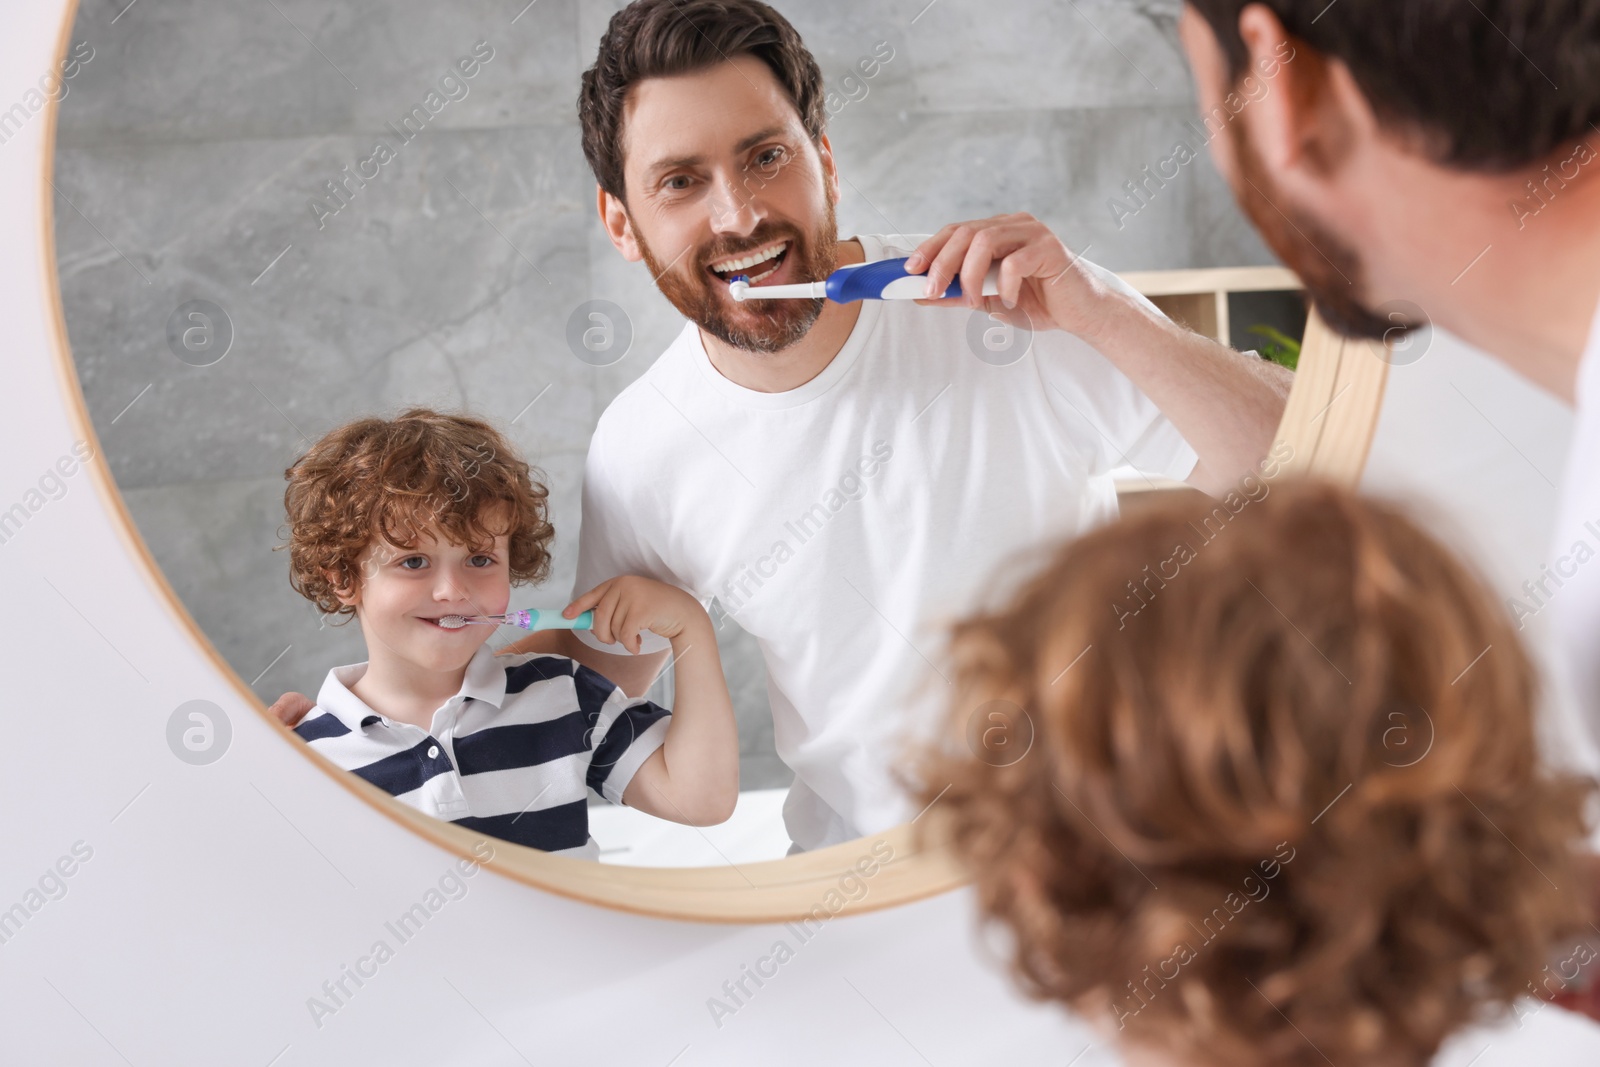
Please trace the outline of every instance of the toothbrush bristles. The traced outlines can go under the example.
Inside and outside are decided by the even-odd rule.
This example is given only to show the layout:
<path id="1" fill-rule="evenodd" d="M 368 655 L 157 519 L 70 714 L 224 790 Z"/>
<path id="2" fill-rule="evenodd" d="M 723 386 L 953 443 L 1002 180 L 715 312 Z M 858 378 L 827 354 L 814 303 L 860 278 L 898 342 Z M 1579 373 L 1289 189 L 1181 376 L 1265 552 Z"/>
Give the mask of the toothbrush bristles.
<path id="1" fill-rule="evenodd" d="M 470 625 L 500 625 L 511 624 L 511 614 L 502 614 L 498 615 L 479 615 L 471 616 L 451 615 L 438 618 L 438 624 L 444 628 L 455 629 Z"/>

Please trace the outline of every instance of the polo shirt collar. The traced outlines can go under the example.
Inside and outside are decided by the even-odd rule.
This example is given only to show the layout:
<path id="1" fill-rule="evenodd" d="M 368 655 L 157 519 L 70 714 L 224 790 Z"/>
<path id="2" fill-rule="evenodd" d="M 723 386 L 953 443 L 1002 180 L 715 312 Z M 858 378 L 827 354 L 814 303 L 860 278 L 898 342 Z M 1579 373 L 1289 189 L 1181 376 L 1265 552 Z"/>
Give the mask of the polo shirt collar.
<path id="1" fill-rule="evenodd" d="M 499 709 L 505 697 L 507 682 L 506 668 L 498 663 L 496 656 L 485 643 L 476 651 L 467 668 L 459 695 L 488 703 Z"/>
<path id="2" fill-rule="evenodd" d="M 365 674 L 368 663 L 364 662 L 337 667 L 330 671 L 318 693 L 317 704 L 321 709 L 332 714 L 352 731 L 359 731 L 369 724 L 382 721 L 381 717 L 349 689 Z M 485 644 L 476 651 L 467 666 L 462 685 L 455 698 L 468 698 L 486 702 L 498 709 L 504 699 L 507 681 L 505 669 L 496 663 L 496 656 Z"/>

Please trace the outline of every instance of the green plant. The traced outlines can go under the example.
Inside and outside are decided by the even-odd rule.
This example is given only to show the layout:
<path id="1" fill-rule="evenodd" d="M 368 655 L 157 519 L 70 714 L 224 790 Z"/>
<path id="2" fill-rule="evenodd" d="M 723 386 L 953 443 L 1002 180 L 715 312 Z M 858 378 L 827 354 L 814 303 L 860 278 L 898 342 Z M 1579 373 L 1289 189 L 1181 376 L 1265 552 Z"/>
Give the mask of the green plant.
<path id="1" fill-rule="evenodd" d="M 1291 370 L 1296 370 L 1302 346 L 1299 341 L 1268 325 L 1258 324 L 1248 328 L 1246 332 L 1260 336 L 1264 341 L 1260 350 L 1264 357 Z"/>

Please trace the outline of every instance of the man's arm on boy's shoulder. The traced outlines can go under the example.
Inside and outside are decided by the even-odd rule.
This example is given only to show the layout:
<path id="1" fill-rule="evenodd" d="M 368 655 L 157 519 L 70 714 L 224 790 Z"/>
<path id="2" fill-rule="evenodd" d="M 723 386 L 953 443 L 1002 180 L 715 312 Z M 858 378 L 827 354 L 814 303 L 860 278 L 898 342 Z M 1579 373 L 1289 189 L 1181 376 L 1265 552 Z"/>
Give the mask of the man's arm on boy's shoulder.
<path id="1" fill-rule="evenodd" d="M 619 687 L 630 698 L 642 697 L 658 677 L 668 659 L 670 648 L 655 653 L 636 655 L 617 655 L 596 650 L 581 640 L 571 630 L 546 630 L 533 633 L 500 650 L 499 654 L 550 653 L 565 656 L 597 672 Z"/>
<path id="2" fill-rule="evenodd" d="M 306 696 L 297 692 L 290 692 L 282 695 L 268 708 L 268 712 L 285 726 L 292 729 L 315 706 L 315 702 Z"/>

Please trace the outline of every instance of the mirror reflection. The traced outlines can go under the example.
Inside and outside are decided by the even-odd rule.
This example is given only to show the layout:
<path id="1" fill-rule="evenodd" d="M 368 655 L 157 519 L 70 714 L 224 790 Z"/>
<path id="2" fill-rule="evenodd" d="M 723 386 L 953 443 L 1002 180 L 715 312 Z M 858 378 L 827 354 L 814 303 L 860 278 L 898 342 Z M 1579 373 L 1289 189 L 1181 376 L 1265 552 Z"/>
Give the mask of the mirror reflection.
<path id="1" fill-rule="evenodd" d="M 1273 90 L 1268 68 L 1249 93 L 1198 119 L 1175 28 L 1179 4 L 986 5 L 608 2 L 207 5 L 192 0 L 124 14 L 85 4 L 73 40 L 91 48 L 62 102 L 55 177 L 58 260 L 73 354 L 98 434 L 135 522 L 184 604 L 229 664 L 312 750 L 430 814 L 551 852 L 647 866 L 739 863 L 842 843 L 918 816 L 896 774 L 905 740 L 937 723 L 951 692 L 942 648 L 949 623 L 996 600 L 1049 548 L 1160 492 L 1246 499 L 1290 459 L 1273 444 L 1306 314 L 1287 271 L 1224 283 L 1143 272 L 1271 264 L 1205 153 L 1235 115 Z"/>

